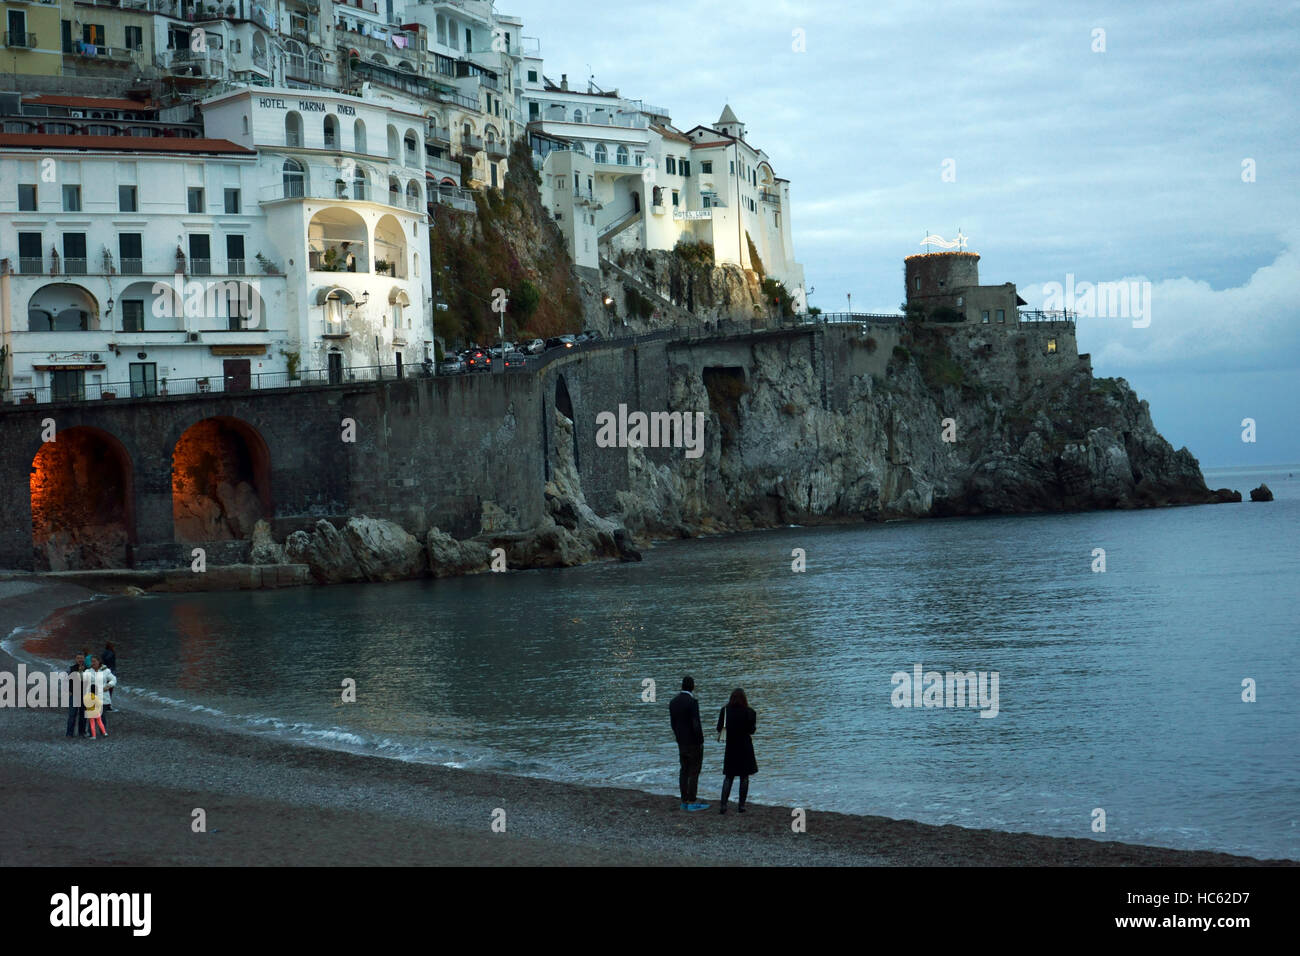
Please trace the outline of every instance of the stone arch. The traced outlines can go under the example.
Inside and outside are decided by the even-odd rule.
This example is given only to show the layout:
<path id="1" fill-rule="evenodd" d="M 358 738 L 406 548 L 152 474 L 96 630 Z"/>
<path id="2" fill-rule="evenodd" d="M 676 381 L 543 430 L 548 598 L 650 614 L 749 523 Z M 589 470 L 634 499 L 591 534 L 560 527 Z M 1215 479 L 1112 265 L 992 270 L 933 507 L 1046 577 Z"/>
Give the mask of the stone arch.
<path id="1" fill-rule="evenodd" d="M 29 481 L 34 565 L 36 570 L 80 570 L 131 566 L 135 540 L 133 470 L 130 456 L 118 438 L 100 429 L 86 426 L 74 426 L 57 431 L 56 440 L 43 443 L 33 459 Z"/>
<path id="2" fill-rule="evenodd" d="M 255 521 L 272 517 L 269 449 L 259 432 L 247 422 L 227 415 L 201 419 L 184 430 L 173 447 L 171 472 L 174 540 L 184 543 L 251 539 Z"/>

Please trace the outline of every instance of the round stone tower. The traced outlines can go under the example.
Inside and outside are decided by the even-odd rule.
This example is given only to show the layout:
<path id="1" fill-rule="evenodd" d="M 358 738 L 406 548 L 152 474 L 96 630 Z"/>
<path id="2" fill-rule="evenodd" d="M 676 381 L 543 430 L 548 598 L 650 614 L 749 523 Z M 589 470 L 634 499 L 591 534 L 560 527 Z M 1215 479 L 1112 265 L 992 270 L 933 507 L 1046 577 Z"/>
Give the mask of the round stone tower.
<path id="1" fill-rule="evenodd" d="M 905 257 L 906 303 L 911 304 L 916 303 L 929 310 L 944 306 L 955 307 L 957 297 L 963 289 L 979 286 L 978 265 L 980 257 L 977 253 L 961 251 L 944 251 L 940 252 L 917 254 Z"/>

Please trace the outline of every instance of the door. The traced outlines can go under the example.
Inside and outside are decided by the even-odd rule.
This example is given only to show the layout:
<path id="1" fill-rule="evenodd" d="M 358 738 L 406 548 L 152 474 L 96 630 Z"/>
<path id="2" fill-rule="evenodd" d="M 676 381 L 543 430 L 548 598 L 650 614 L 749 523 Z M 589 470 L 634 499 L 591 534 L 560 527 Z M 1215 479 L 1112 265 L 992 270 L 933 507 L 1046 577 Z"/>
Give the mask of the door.
<path id="1" fill-rule="evenodd" d="M 341 384 L 343 379 L 343 367 L 341 354 L 337 352 L 331 352 L 328 356 L 328 378 L 329 384 Z"/>
<path id="2" fill-rule="evenodd" d="M 225 359 L 223 363 L 223 371 L 226 391 L 240 391 L 249 390 L 251 386 L 251 359 Z"/>
<path id="3" fill-rule="evenodd" d="M 403 357 L 401 352 L 395 352 L 396 378 L 401 379 L 403 376 Z"/>
<path id="4" fill-rule="evenodd" d="M 51 374 L 52 401 L 81 401 L 85 399 L 84 380 L 84 370 L 55 370 Z"/>
<path id="5" fill-rule="evenodd" d="M 211 253 L 210 236 L 203 234 L 190 234 L 188 238 L 189 242 L 189 259 L 190 273 L 197 275 L 211 275 Z"/>
<path id="6" fill-rule="evenodd" d="M 135 398 L 144 397 L 152 397 L 157 395 L 156 363 L 130 363 L 130 381 L 131 397 Z"/>

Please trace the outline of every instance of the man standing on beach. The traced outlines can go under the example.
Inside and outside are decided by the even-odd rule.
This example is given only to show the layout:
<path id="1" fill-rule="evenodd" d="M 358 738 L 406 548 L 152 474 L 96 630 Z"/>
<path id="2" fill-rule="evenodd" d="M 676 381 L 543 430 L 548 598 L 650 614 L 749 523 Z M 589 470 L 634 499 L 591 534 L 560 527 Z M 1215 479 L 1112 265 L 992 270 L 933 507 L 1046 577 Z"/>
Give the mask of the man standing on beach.
<path id="1" fill-rule="evenodd" d="M 707 810 L 709 805 L 697 802 L 698 779 L 702 768 L 704 739 L 700 717 L 699 705 L 693 694 L 694 680 L 689 674 L 683 677 L 681 692 L 669 703 L 670 721 L 678 745 L 681 769 L 679 780 L 681 808 L 688 811 Z"/>

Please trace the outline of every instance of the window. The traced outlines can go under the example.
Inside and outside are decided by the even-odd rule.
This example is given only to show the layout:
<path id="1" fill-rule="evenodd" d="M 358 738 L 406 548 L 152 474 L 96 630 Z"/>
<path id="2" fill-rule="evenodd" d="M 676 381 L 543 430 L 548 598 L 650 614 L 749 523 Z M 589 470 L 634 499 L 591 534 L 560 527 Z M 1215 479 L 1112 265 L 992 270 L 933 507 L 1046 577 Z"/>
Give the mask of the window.
<path id="1" fill-rule="evenodd" d="M 125 44 L 126 48 L 138 51 L 142 49 L 142 28 L 138 26 L 125 26 Z"/>
<path id="2" fill-rule="evenodd" d="M 285 122 L 286 145 L 293 147 L 303 146 L 302 118 L 297 112 L 291 111 L 286 115 Z"/>
<path id="3" fill-rule="evenodd" d="M 735 160 L 729 161 L 730 169 L 730 174 L 735 175 Z"/>
<path id="4" fill-rule="evenodd" d="M 675 175 L 677 171 L 676 164 L 676 158 L 672 156 L 668 156 L 665 160 L 665 169 L 666 173 Z"/>
<path id="5" fill-rule="evenodd" d="M 40 274 L 43 270 L 42 234 L 38 232 L 19 232 L 18 237 L 19 261 L 19 272 L 25 274 Z"/>
<path id="6" fill-rule="evenodd" d="M 705 194 L 702 197 L 702 206 L 705 210 L 711 208 L 711 199 L 709 195 Z"/>
<path id="7" fill-rule="evenodd" d="M 6 44 L 11 47 L 26 47 L 26 16 L 25 12 L 10 9 L 7 11 L 8 17 Z"/>
<path id="8" fill-rule="evenodd" d="M 210 237 L 205 234 L 190 234 L 188 238 L 189 254 L 189 266 L 190 272 L 196 275 L 211 275 L 211 260 Z"/>
<path id="9" fill-rule="evenodd" d="M 1055 339 L 1049 339 L 1047 345 L 1047 354 L 1055 354 L 1057 351 L 1057 344 Z"/>
<path id="10" fill-rule="evenodd" d="M 619 145 L 616 155 L 616 160 L 618 165 L 624 166 L 628 165 L 629 159 L 629 151 L 625 146 Z"/>
<path id="11" fill-rule="evenodd" d="M 672 190 L 672 204 L 675 208 L 679 206 L 679 190 Z"/>
<path id="12" fill-rule="evenodd" d="M 205 210 L 205 204 L 204 189 L 201 187 L 189 187 L 187 193 L 188 211 L 191 213 L 203 213 Z"/>
<path id="13" fill-rule="evenodd" d="M 137 195 L 137 187 L 130 185 L 119 185 L 118 189 L 119 197 L 119 211 L 124 212 L 134 212 L 138 211 Z"/>
<path id="14" fill-rule="evenodd" d="M 701 173 L 712 174 L 713 170 L 713 165 L 712 161 L 701 161 Z"/>
<path id="15" fill-rule="evenodd" d="M 690 177 L 690 164 L 688 160 L 682 159 L 680 162 L 680 174 L 684 177 Z"/>
<path id="16" fill-rule="evenodd" d="M 989 324 L 990 320 L 990 312 L 987 310 L 981 310 L 981 324 Z"/>
<path id="17" fill-rule="evenodd" d="M 157 368 L 156 363 L 130 363 L 130 380 L 131 394 L 132 398 L 145 397 L 151 397 L 157 395 Z"/>
<path id="18" fill-rule="evenodd" d="M 366 130 L 364 122 L 359 119 L 354 122 L 354 151 L 358 153 L 367 153 L 366 140 Z"/>
<path id="19" fill-rule="evenodd" d="M 528 81 L 534 83 L 538 82 L 538 75 L 537 71 L 533 70 L 527 71 Z"/>
<path id="20" fill-rule="evenodd" d="M 240 275 L 246 273 L 245 262 L 245 248 L 243 235 L 227 235 L 226 241 L 227 273 L 231 275 Z"/>
<path id="21" fill-rule="evenodd" d="M 100 47 L 107 46 L 104 26 L 99 24 L 84 24 L 82 39 L 84 45 Z"/>
<path id="22" fill-rule="evenodd" d="M 63 203 L 63 210 L 66 212 L 72 212 L 81 211 L 81 189 L 79 185 L 63 185 L 62 189 Z"/>
<path id="23" fill-rule="evenodd" d="M 119 263 L 121 274 L 142 274 L 142 234 L 136 233 L 121 233 L 119 237 Z"/>
<path id="24" fill-rule="evenodd" d="M 65 274 L 85 274 L 87 269 L 86 250 L 86 235 L 82 233 L 63 233 L 63 243 L 64 259 L 63 266 Z"/>
<path id="25" fill-rule="evenodd" d="M 120 305 L 122 313 L 122 332 L 145 332 L 144 317 L 144 300 L 132 299 L 134 300 L 123 300 Z"/>
<path id="26" fill-rule="evenodd" d="M 338 145 L 338 121 L 336 117 L 332 116 L 326 116 L 324 123 L 324 146 L 327 148 L 336 148 Z"/>
<path id="27" fill-rule="evenodd" d="M 606 146 L 602 143 L 598 143 L 595 148 L 595 162 L 598 164 L 604 164 L 608 162 L 608 156 Z"/>
<path id="28" fill-rule="evenodd" d="M 36 211 L 37 207 L 37 186 L 34 184 L 20 184 L 18 187 L 18 207 L 19 211 Z"/>
<path id="29" fill-rule="evenodd" d="M 1005 323 L 1005 310 L 999 309 L 996 314 L 997 314 L 997 323 Z"/>
<path id="30" fill-rule="evenodd" d="M 241 210 L 241 197 L 239 188 L 226 188 L 224 191 L 224 205 L 225 213 L 230 214 L 239 214 Z"/>
<path id="31" fill-rule="evenodd" d="M 529 119 L 531 122 L 540 118 L 540 104 L 534 101 L 529 103 Z"/>
<path id="32" fill-rule="evenodd" d="M 304 186 L 303 167 L 298 160 L 285 160 L 283 167 L 283 185 L 285 185 L 285 199 L 302 199 L 305 194 Z"/>

